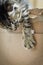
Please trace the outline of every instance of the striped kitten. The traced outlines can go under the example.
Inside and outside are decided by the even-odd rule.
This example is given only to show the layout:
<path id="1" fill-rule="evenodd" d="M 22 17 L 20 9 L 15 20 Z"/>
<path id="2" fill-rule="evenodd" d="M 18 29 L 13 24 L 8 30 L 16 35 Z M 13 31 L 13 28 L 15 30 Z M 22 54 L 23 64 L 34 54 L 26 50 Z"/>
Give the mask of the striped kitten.
<path id="1" fill-rule="evenodd" d="M 34 30 L 32 30 L 32 25 L 31 20 L 29 16 L 29 10 L 28 12 L 29 8 L 29 4 L 27 0 L 0 0 L 0 4 L 1 2 L 0 7 L 0 20 L 1 22 L 0 23 L 4 25 L 2 26 L 4 26 L 9 29 L 14 30 L 14 31 L 17 30 L 17 29 L 21 22 L 20 22 L 22 18 L 23 28 L 25 29 L 23 30 L 24 34 L 24 38 L 25 36 L 24 40 L 25 44 L 23 45 L 29 49 L 30 48 L 34 48 L 35 44 L 36 44 L 33 36 L 34 32 Z"/>

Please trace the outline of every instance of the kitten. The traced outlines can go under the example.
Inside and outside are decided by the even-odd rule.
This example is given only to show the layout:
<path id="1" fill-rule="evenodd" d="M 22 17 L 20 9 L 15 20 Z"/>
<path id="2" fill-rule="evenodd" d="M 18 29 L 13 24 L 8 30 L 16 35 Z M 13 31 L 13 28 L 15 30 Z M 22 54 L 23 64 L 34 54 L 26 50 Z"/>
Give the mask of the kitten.
<path id="1" fill-rule="evenodd" d="M 25 44 L 23 45 L 29 49 L 30 48 L 34 48 L 36 42 L 33 37 L 34 31 L 33 29 L 32 31 L 32 26 L 31 21 L 29 15 L 29 10 L 28 12 L 29 8 L 29 4 L 27 0 L 0 0 L 0 23 L 7 28 L 13 30 L 17 30 L 17 29 L 20 24 L 18 23 L 22 23 L 19 21 L 22 19 L 23 26 L 24 30 L 23 29 L 25 39 L 24 40 Z"/>

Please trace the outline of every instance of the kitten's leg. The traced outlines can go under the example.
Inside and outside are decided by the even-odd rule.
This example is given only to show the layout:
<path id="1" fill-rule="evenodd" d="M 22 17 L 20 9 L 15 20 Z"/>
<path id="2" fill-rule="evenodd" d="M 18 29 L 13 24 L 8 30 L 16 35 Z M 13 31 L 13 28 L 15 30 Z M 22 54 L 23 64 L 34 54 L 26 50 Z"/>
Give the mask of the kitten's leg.
<path id="1" fill-rule="evenodd" d="M 36 42 L 33 35 L 31 31 L 33 30 L 30 28 L 24 28 L 25 40 L 24 39 L 25 43 L 24 46 L 28 48 L 34 48 L 34 47 L 36 44 Z"/>
<path id="2" fill-rule="evenodd" d="M 34 38 L 34 30 L 32 30 L 32 25 L 31 21 L 29 17 L 29 12 L 28 14 L 27 10 L 24 10 L 23 15 L 24 20 L 23 24 L 24 28 L 24 39 L 25 37 L 24 42 L 26 43 L 23 45 L 29 49 L 30 48 L 34 48 L 34 47 L 36 44 L 36 42 Z"/>

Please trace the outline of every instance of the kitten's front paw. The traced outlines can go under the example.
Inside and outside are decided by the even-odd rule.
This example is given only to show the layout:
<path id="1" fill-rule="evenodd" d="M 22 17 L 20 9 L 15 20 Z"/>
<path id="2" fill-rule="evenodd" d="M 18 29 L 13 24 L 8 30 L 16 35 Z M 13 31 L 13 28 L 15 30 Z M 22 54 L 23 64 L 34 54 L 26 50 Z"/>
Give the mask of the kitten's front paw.
<path id="1" fill-rule="evenodd" d="M 29 37 L 25 38 L 25 39 L 24 43 L 25 42 L 24 46 L 29 49 L 32 48 L 34 48 L 36 44 L 36 42 L 32 37 L 32 39 Z"/>
<path id="2" fill-rule="evenodd" d="M 32 48 L 34 48 L 36 45 L 36 41 L 33 35 L 34 35 L 34 30 L 31 30 L 30 28 L 30 32 L 26 30 L 25 32 L 24 43 L 25 43 L 24 46 L 29 49 Z"/>

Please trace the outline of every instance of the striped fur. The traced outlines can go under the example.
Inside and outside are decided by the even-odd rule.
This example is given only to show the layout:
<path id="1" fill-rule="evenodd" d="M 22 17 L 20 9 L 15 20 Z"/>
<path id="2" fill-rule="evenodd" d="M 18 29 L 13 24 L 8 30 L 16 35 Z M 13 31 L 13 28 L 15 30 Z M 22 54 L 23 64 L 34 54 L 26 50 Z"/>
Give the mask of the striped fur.
<path id="1" fill-rule="evenodd" d="M 34 47 L 36 44 L 36 42 L 33 35 L 34 34 L 34 30 L 32 28 L 32 22 L 29 16 L 28 5 L 27 6 L 26 4 L 27 8 L 25 6 L 22 10 L 22 12 L 23 16 L 22 14 L 23 22 L 24 32 L 23 30 L 24 34 L 24 42 L 25 42 L 24 46 L 29 49 L 30 48 L 34 48 Z"/>
<path id="2" fill-rule="evenodd" d="M 34 34 L 34 30 L 32 30 L 32 24 L 31 24 L 31 20 L 29 16 L 29 11 L 28 10 L 29 10 L 29 3 L 27 2 L 27 0 L 6 0 L 4 3 L 4 4 L 1 3 L 0 8 L 1 10 L 0 10 L 0 13 L 1 15 L 0 15 L 0 19 L 2 21 L 1 23 L 3 24 L 5 27 L 8 28 L 12 30 L 13 29 L 13 30 L 17 30 L 18 27 L 20 22 L 21 18 L 23 19 L 23 22 L 22 23 L 23 23 L 23 28 L 24 28 L 23 32 L 24 32 L 24 37 L 25 37 L 24 42 L 26 43 L 23 45 L 29 49 L 29 48 L 34 48 L 35 45 L 36 43 L 34 39 L 33 34 Z M 18 15 L 21 15 L 19 17 L 17 17 Z M 17 16 L 16 15 L 17 14 Z M 10 6 L 9 5 L 10 5 Z M 2 14 L 1 13 L 2 13 Z M 18 14 L 17 14 L 18 13 Z M 9 17 L 10 17 L 10 18 Z M 14 18 L 15 17 L 15 18 Z"/>

